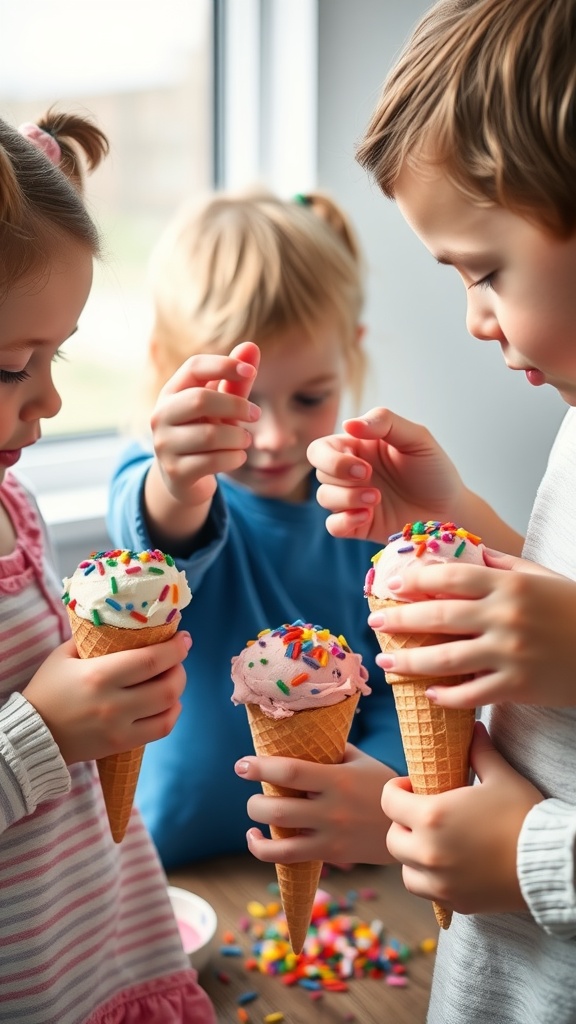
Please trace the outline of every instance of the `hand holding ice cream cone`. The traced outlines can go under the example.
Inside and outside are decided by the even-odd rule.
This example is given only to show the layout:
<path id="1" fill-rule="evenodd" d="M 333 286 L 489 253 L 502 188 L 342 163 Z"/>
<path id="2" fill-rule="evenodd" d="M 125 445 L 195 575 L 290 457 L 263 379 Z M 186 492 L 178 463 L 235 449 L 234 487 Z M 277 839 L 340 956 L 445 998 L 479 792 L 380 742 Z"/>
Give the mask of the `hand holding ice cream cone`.
<path id="1" fill-rule="evenodd" d="M 336 764 L 342 761 L 347 739 L 360 695 L 370 693 L 366 670 L 361 663 L 361 657 L 351 651 L 343 637 L 336 637 L 327 629 L 298 621 L 273 630 L 265 629 L 232 661 L 233 703 L 246 705 L 255 750 L 258 755 L 292 757 L 325 764 Z M 276 864 L 276 870 L 292 948 L 296 954 L 302 949 L 311 917 L 313 903 L 322 867 L 322 860 L 288 865 Z M 305 797 L 301 792 L 263 783 L 264 792 L 268 795 Z M 272 838 L 282 838 L 294 834 L 293 830 L 271 826 Z"/>
<path id="2" fill-rule="evenodd" d="M 475 719 L 475 709 L 450 709 L 431 703 L 424 691 L 438 678 L 410 676 L 387 670 L 386 677 L 393 689 L 409 775 L 413 790 L 416 794 L 435 794 L 469 784 L 469 751 Z M 376 554 L 365 581 L 365 592 L 372 612 L 397 605 L 400 599 L 389 590 L 386 580 L 400 575 L 417 560 L 424 564 L 457 560 L 468 563 L 484 565 L 480 538 L 451 523 L 431 521 L 408 524 L 398 533 L 391 536 L 386 547 Z M 432 634 L 391 633 L 377 630 L 376 634 L 383 653 L 407 647 L 421 647 L 445 642 L 449 637 Z M 448 929 L 452 913 L 434 903 L 435 914 L 441 927 Z M 450 677 L 449 683 L 456 684 L 459 677 Z"/>
<path id="3" fill-rule="evenodd" d="M 118 550 L 95 553 L 81 562 L 71 577 L 64 580 L 64 597 L 78 654 L 82 658 L 91 658 L 114 652 L 140 648 L 163 642 L 173 636 L 180 620 L 180 609 L 188 604 L 191 598 L 185 574 L 177 569 L 171 557 L 157 550 L 137 552 Z M 98 759 L 97 764 L 112 834 L 115 842 L 121 842 L 129 822 L 144 746 Z"/>

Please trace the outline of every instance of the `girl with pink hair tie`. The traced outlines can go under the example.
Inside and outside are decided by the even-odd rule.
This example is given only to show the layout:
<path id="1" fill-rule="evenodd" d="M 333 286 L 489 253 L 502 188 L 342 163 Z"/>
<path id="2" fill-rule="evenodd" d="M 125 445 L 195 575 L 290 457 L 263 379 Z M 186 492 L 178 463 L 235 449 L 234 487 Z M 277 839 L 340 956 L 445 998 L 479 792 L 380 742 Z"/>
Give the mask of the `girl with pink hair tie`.
<path id="1" fill-rule="evenodd" d="M 192 642 L 185 631 L 152 649 L 120 652 L 87 661 L 79 659 L 69 629 L 44 525 L 31 495 L 12 473 L 23 449 L 41 438 L 41 419 L 57 414 L 62 403 L 52 380 L 51 365 L 63 342 L 73 333 L 91 287 L 93 258 L 99 254 L 99 237 L 82 200 L 82 160 L 91 171 L 109 149 L 105 135 L 88 119 L 51 110 L 35 125 L 26 123 L 19 132 L 0 120 L 0 928 L 0 1020 L 42 1024 L 215 1024 L 214 1011 L 183 951 L 159 861 L 136 810 L 119 847 L 110 833 L 94 759 L 128 749 L 166 734 L 176 721 L 185 676 L 181 664 Z"/>

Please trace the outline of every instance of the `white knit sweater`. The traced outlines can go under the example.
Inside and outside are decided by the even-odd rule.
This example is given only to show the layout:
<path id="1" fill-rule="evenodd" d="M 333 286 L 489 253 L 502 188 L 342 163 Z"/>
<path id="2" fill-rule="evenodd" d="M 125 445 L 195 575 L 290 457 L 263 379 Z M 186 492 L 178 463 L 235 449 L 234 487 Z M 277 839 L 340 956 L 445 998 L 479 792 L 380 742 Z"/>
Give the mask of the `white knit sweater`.
<path id="1" fill-rule="evenodd" d="M 501 754 L 547 797 L 529 812 L 519 838 L 517 861 L 520 884 L 530 913 L 461 916 L 455 913 L 451 927 L 440 939 L 427 1024 L 576 1024 L 576 902 L 575 879 L 576 826 L 576 708 L 550 708 L 505 704 L 484 709 L 482 716 Z M 576 526 L 576 409 L 570 409 L 559 431 L 532 511 L 524 551 L 525 557 L 576 580 L 576 541 L 569 547 L 569 539 Z"/>

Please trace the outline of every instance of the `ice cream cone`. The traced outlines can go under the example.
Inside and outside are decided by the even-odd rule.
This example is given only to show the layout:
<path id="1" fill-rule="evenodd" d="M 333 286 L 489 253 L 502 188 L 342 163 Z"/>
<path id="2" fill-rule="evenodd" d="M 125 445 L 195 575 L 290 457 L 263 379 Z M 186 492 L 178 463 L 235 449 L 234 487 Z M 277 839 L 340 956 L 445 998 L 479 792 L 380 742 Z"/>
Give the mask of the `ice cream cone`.
<path id="1" fill-rule="evenodd" d="M 81 658 L 93 658 L 109 653 L 146 647 L 163 642 L 173 636 L 179 624 L 180 616 L 175 616 L 169 623 L 137 629 L 125 629 L 110 625 L 97 625 L 77 615 L 68 604 L 67 609 L 78 653 Z M 112 836 L 115 842 L 120 843 L 124 836 L 130 818 L 144 747 L 142 746 L 132 750 L 104 757 L 96 760 Z"/>
<path id="2" fill-rule="evenodd" d="M 256 754 L 260 756 L 280 756 L 304 759 L 315 763 L 336 764 L 342 762 L 346 742 L 360 695 L 358 691 L 336 704 L 299 711 L 286 718 L 272 719 L 262 711 L 259 705 L 247 703 L 246 707 Z M 322 861 L 312 861 L 287 865 L 275 864 L 282 904 L 286 917 L 291 946 L 297 955 L 302 949 L 311 918 L 313 905 L 322 867 Z M 262 782 L 265 795 L 304 797 L 302 792 Z M 285 838 L 297 834 L 299 830 L 270 826 L 272 838 Z"/>
<path id="3" fill-rule="evenodd" d="M 435 677 L 408 677 L 386 670 L 387 681 L 392 685 L 409 775 L 413 790 L 416 794 L 436 794 L 467 785 L 469 781 L 469 752 L 476 710 L 447 708 L 431 703 L 424 692 L 430 685 L 446 682 L 452 684 L 462 680 L 453 676 L 446 680 Z M 413 648 L 441 643 L 451 638 L 434 634 L 395 634 L 375 631 L 383 653 L 408 647 Z M 371 612 L 397 606 L 402 602 L 368 595 Z M 434 902 L 434 910 L 439 926 L 449 928 L 452 913 Z"/>

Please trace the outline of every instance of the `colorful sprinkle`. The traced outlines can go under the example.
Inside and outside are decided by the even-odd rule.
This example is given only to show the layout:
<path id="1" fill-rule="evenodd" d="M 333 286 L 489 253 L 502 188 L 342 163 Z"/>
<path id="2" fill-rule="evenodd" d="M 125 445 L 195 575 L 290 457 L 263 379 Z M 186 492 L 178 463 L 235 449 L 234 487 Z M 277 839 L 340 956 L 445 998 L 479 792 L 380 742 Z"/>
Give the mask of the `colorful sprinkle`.
<path id="1" fill-rule="evenodd" d="M 242 1005 L 246 1005 L 252 1002 L 258 998 L 258 993 L 255 991 L 247 991 L 239 995 L 237 999 L 237 1003 L 242 1006 Z"/>
<path id="2" fill-rule="evenodd" d="M 129 613 L 130 617 L 137 621 L 142 622 L 144 625 L 148 621 L 146 616 L 134 610 Z"/>
<path id="3" fill-rule="evenodd" d="M 309 679 L 309 673 L 300 673 L 291 680 L 291 686 L 293 687 L 298 686 L 305 682 Z"/>

